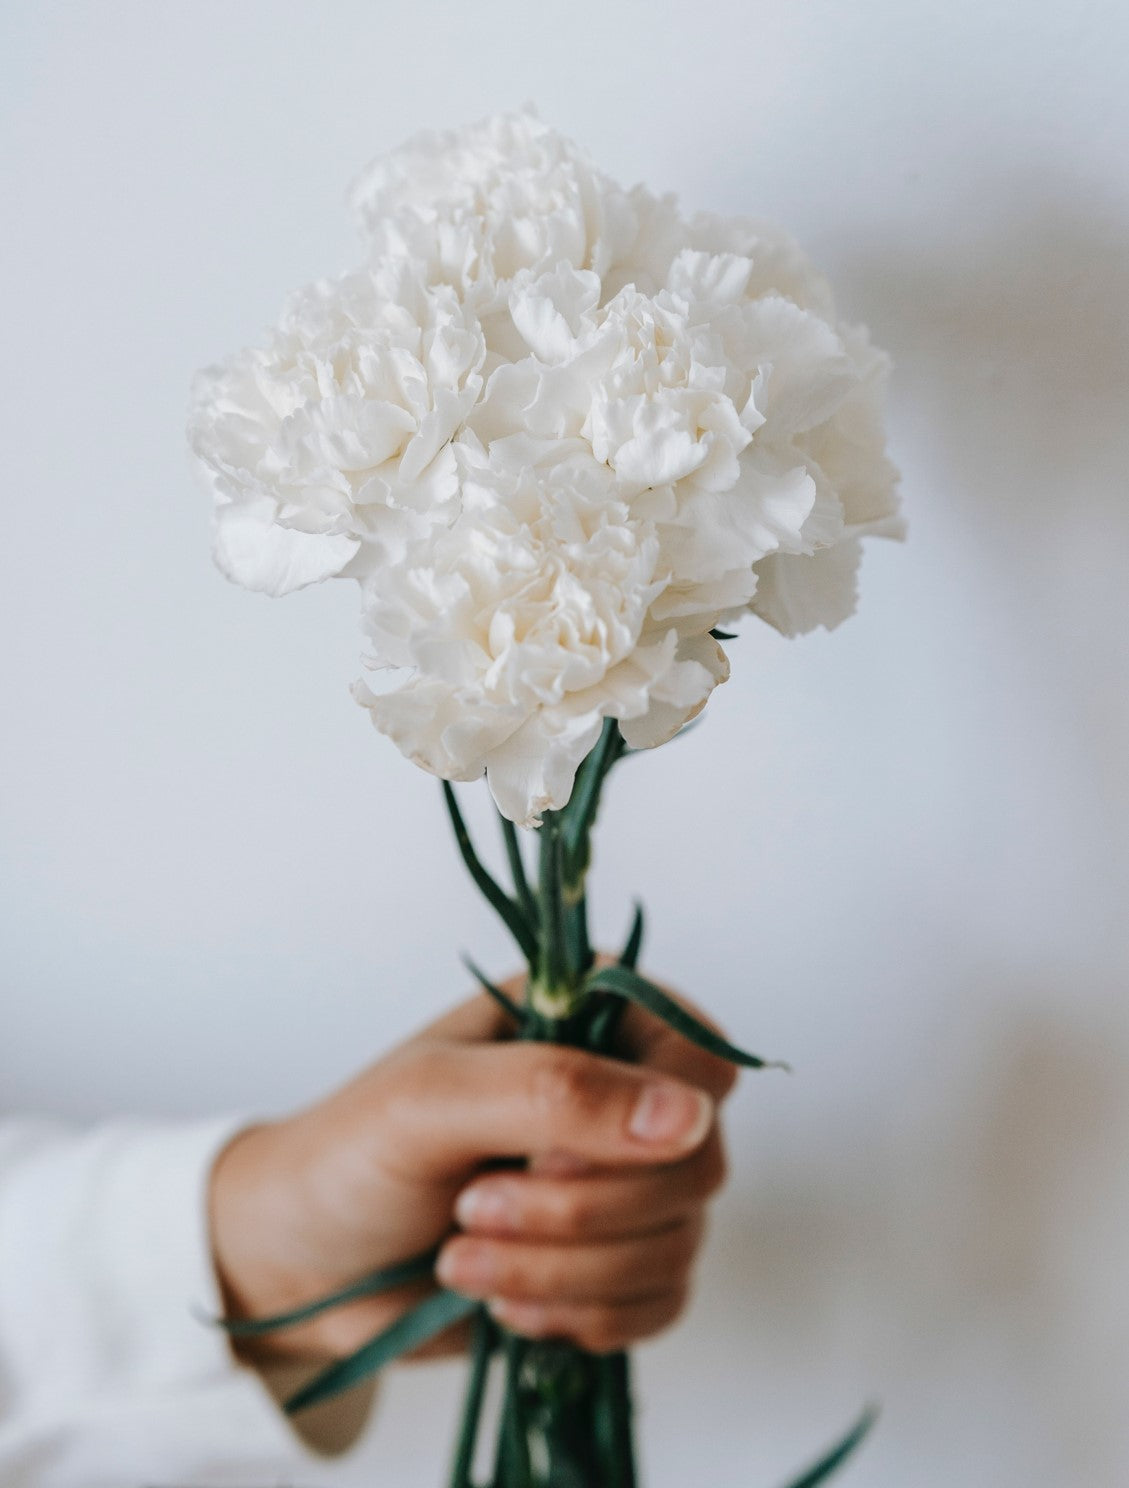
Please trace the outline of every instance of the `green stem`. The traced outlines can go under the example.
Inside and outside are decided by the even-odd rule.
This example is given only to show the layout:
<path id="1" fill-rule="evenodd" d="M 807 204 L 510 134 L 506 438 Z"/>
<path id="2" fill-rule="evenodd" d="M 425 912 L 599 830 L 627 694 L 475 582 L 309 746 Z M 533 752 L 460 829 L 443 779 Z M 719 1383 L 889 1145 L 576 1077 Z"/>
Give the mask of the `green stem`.
<path id="1" fill-rule="evenodd" d="M 610 1417 L 611 1459 L 608 1464 L 608 1488 L 635 1488 L 634 1454 L 632 1428 L 632 1408 L 629 1358 L 623 1352 L 601 1358 L 600 1365 L 604 1389 L 604 1401 Z"/>
<path id="2" fill-rule="evenodd" d="M 470 1374 L 455 1458 L 451 1476 L 451 1488 L 474 1488 L 472 1480 L 473 1463 L 489 1365 L 496 1341 L 496 1329 L 485 1308 L 480 1308 L 474 1317 Z"/>
<path id="3" fill-rule="evenodd" d="M 537 904 L 527 878 L 518 835 L 518 830 L 513 822 L 499 812 L 505 847 L 517 898 L 529 922 L 535 924 L 538 919 Z"/>
<path id="4" fill-rule="evenodd" d="M 582 895 L 574 902 L 567 902 L 564 907 L 568 976 L 571 983 L 578 984 L 590 969 L 593 959 L 588 936 L 586 896 Z"/>
<path id="5" fill-rule="evenodd" d="M 503 1408 L 492 1488 L 530 1488 L 530 1477 L 521 1415 L 520 1378 L 522 1359 L 525 1346 L 522 1340 L 511 1336 L 505 1341 L 506 1379 Z"/>
<path id="6" fill-rule="evenodd" d="M 464 860 L 483 892 L 512 930 L 514 920 L 536 943 L 524 1009 L 515 1008 L 505 994 L 474 973 L 518 1022 L 517 1037 L 598 1049 L 601 1021 L 609 1026 L 626 999 L 590 985 L 594 976 L 585 890 L 594 824 L 604 780 L 625 748 L 616 723 L 608 720 L 597 745 L 579 771 L 573 797 L 564 809 L 545 812 L 538 833 L 538 872 L 536 884 L 526 869 L 518 829 L 503 817 L 501 827 L 514 888 L 512 898 L 499 888 L 476 858 L 449 786 L 445 791 Z M 505 1378 L 491 1488 L 635 1488 L 629 1384 L 626 1357 L 599 1358 L 564 1343 L 534 1344 L 503 1331 Z M 466 1400 L 450 1488 L 473 1488 L 473 1463 L 487 1372 L 488 1349 L 476 1333 Z M 637 954 L 641 924 L 634 926 L 632 954 Z"/>
<path id="7" fill-rule="evenodd" d="M 567 887 L 574 891 L 581 888 L 590 862 L 590 836 L 598 808 L 603 782 L 622 752 L 623 742 L 616 720 L 608 718 L 604 724 L 599 740 L 578 771 L 572 794 L 565 810 L 565 879 Z"/>
<path id="8" fill-rule="evenodd" d="M 539 882 L 542 961 L 540 971 L 538 992 L 544 1005 L 537 1010 L 550 1015 L 560 1016 L 571 1010 L 573 987 L 568 976 L 565 917 L 562 889 L 562 848 L 560 822 L 556 813 L 546 812 L 539 830 L 540 848 L 540 871 Z"/>

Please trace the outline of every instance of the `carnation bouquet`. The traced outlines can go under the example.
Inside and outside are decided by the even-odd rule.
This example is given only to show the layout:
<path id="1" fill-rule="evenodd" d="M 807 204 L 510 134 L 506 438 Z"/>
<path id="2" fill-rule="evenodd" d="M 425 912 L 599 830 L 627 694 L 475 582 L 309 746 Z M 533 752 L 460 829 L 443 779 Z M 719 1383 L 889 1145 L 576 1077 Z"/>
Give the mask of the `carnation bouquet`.
<path id="1" fill-rule="evenodd" d="M 753 614 L 788 636 L 838 624 L 854 610 L 861 538 L 900 535 L 895 471 L 885 455 L 881 403 L 888 362 L 861 328 L 839 322 L 828 286 L 789 237 L 761 221 L 683 214 L 673 197 L 618 186 L 529 111 L 488 119 L 459 133 L 422 135 L 362 172 L 350 195 L 366 244 L 360 267 L 296 292 L 264 342 L 197 376 L 191 414 L 190 447 L 215 499 L 215 559 L 230 579 L 273 596 L 334 577 L 358 583 L 368 676 L 353 691 L 376 725 L 408 758 L 440 778 L 459 850 L 475 882 L 510 931 L 529 968 L 524 997 L 516 1002 L 472 967 L 485 989 L 508 1009 L 517 1035 L 612 1053 L 623 1008 L 635 1001 L 694 1041 L 743 1066 L 763 1067 L 638 973 L 643 915 L 639 909 L 617 965 L 598 965 L 589 940 L 586 883 L 600 794 L 622 759 L 674 739 L 728 677 L 730 628 Z M 480 1305 L 441 1288 L 352 1356 L 329 1366 L 289 1403 L 295 1411 L 350 1386 L 463 1317 L 474 1316 L 470 1375 L 451 1488 L 472 1488 L 488 1369 L 498 1359 L 505 1378 L 491 1488 L 631 1488 L 635 1481 L 628 1360 L 506 1334 Z M 502 823 L 508 884 L 481 862 L 450 784 L 485 776 Z M 430 1271 L 423 1255 L 290 1315 L 230 1326 L 260 1332 Z M 820 1483 L 846 1456 L 870 1424 L 868 1415 L 796 1483 Z"/>

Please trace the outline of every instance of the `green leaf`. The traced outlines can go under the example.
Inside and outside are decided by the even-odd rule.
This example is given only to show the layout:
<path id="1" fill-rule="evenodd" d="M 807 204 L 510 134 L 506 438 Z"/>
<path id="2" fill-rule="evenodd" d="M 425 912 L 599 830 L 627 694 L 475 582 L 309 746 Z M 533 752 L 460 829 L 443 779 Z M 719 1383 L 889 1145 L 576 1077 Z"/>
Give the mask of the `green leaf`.
<path id="1" fill-rule="evenodd" d="M 621 995 L 605 992 L 599 1000 L 599 1005 L 593 1007 L 588 1027 L 586 1046 L 597 1052 L 607 1053 L 612 1051 L 616 1030 L 629 1002 Z M 634 972 L 644 935 L 644 913 L 642 905 L 637 900 L 628 939 L 617 963 Z"/>
<path id="2" fill-rule="evenodd" d="M 607 991 L 642 1005 L 695 1045 L 730 1062 L 749 1068 L 789 1068 L 783 1064 L 766 1061 L 733 1045 L 701 1022 L 660 988 L 623 965 L 601 968 L 586 980 L 585 987 L 588 991 Z"/>
<path id="3" fill-rule="evenodd" d="M 213 1319 L 215 1324 L 233 1337 L 247 1337 L 265 1334 L 300 1324 L 328 1310 L 360 1299 L 385 1293 L 409 1282 L 432 1277 L 437 1252 L 436 1248 L 409 1259 L 381 1269 L 341 1289 L 296 1309 L 264 1318 L 248 1319 Z"/>
<path id="4" fill-rule="evenodd" d="M 715 628 L 710 630 L 709 634 L 715 639 L 719 641 L 726 641 L 738 638 L 736 634 L 723 631 Z"/>
<path id="5" fill-rule="evenodd" d="M 619 965 L 633 972 L 636 968 L 642 944 L 645 926 L 644 908 L 640 902 L 636 900 L 634 914 L 629 936 L 619 959 Z"/>
<path id="6" fill-rule="evenodd" d="M 514 1020 L 520 1028 L 526 1022 L 526 1012 L 506 993 L 487 978 L 469 957 L 464 954 L 462 958 L 465 966 L 486 991 Z"/>
<path id="7" fill-rule="evenodd" d="M 284 1408 L 288 1414 L 294 1414 L 357 1385 L 401 1355 L 426 1342 L 450 1326 L 466 1317 L 479 1306 L 479 1302 L 445 1290 L 430 1296 L 348 1357 L 337 1361 L 322 1371 L 286 1402 Z"/>
<path id="8" fill-rule="evenodd" d="M 813 1488 L 822 1483 L 843 1464 L 869 1433 L 878 1417 L 878 1408 L 869 1405 L 847 1435 L 798 1478 L 788 1484 L 786 1488 Z"/>
<path id="9" fill-rule="evenodd" d="M 465 864 L 478 887 L 508 927 L 531 966 L 536 964 L 538 948 L 536 934 L 520 908 L 502 889 L 480 862 L 475 852 L 453 790 L 449 782 L 444 780 L 441 784 L 459 848 Z"/>

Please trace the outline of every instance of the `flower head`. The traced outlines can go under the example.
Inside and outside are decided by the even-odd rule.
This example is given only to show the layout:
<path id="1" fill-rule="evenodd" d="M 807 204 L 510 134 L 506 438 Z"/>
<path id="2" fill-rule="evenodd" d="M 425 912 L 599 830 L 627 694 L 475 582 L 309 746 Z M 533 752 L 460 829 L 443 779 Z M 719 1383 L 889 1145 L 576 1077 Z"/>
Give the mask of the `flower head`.
<path id="1" fill-rule="evenodd" d="M 190 430 L 193 450 L 216 495 L 217 561 L 238 582 L 276 594 L 336 574 L 359 580 L 370 669 L 389 671 L 399 686 L 354 689 L 378 727 L 422 767 L 451 780 L 486 774 L 502 812 L 525 825 L 567 802 L 577 767 L 611 716 L 634 747 L 660 744 L 700 709 L 729 666 L 711 630 L 751 611 L 787 634 L 837 624 L 853 610 L 861 535 L 898 535 L 896 473 L 885 456 L 880 401 L 888 363 L 860 329 L 838 323 L 828 286 L 786 234 L 754 221 L 680 217 L 673 200 L 612 183 L 575 147 L 527 112 L 492 118 L 459 133 L 421 136 L 363 172 L 351 194 L 369 249 L 364 267 L 295 295 L 266 344 L 199 375 Z"/>
<path id="2" fill-rule="evenodd" d="M 460 131 L 423 133 L 363 170 L 350 188 L 350 204 L 373 257 L 402 256 L 423 264 L 433 281 L 450 284 L 472 301 L 488 323 L 492 312 L 503 311 L 510 283 L 521 271 L 541 272 L 561 263 L 590 271 L 613 290 L 629 280 L 645 288 L 658 284 L 679 239 L 680 228 L 673 198 L 657 198 L 641 185 L 627 191 L 607 177 L 571 142 L 545 125 L 531 110 L 493 116 Z"/>

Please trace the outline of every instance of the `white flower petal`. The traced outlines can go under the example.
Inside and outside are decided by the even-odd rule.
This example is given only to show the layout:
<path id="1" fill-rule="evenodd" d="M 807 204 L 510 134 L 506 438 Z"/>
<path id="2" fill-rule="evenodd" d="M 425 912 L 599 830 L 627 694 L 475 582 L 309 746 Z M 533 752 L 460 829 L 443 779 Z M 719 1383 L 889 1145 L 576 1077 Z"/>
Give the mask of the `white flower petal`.
<path id="1" fill-rule="evenodd" d="M 765 417 L 767 428 L 761 433 L 762 442 L 770 430 L 773 441 L 809 430 L 829 418 L 854 388 L 857 378 L 848 353 L 832 327 L 815 315 L 802 310 L 785 299 L 773 296 L 753 302 L 747 308 L 741 357 L 758 368 L 753 393 L 756 408 Z"/>
<path id="2" fill-rule="evenodd" d="M 621 722 L 621 730 L 627 743 L 633 748 L 653 748 L 669 740 L 692 718 L 701 711 L 714 687 L 729 678 L 729 662 L 719 644 L 707 634 L 680 639 L 673 664 L 660 683 L 652 691 L 647 711 L 639 717 Z"/>
<path id="3" fill-rule="evenodd" d="M 853 537 L 808 556 L 774 555 L 763 560 L 758 566 L 758 588 L 751 607 L 754 613 L 788 637 L 807 633 L 821 626 L 830 631 L 855 612 L 857 600 L 857 573 L 861 557 L 861 544 Z"/>
<path id="4" fill-rule="evenodd" d="M 550 272 L 535 279 L 519 278 L 510 292 L 510 309 L 515 325 L 531 351 L 542 361 L 551 364 L 563 361 L 575 352 L 578 339 L 586 331 L 591 329 L 591 314 L 599 303 L 601 286 L 599 276 L 589 271 L 578 271 L 563 261 Z"/>
<path id="5" fill-rule="evenodd" d="M 273 504 L 266 500 L 219 507 L 215 515 L 213 533 L 213 555 L 217 565 L 227 578 L 247 589 L 277 597 L 337 575 L 357 553 L 360 543 L 347 537 L 306 534 L 275 524 Z"/>
<path id="6" fill-rule="evenodd" d="M 486 775 L 504 814 L 529 826 L 567 801 L 578 765 L 607 718 L 616 718 L 633 747 L 653 747 L 676 733 L 727 675 L 727 659 L 708 631 L 749 609 L 787 634 L 838 623 L 853 607 L 860 534 L 898 535 L 897 473 L 885 454 L 881 407 L 888 362 L 860 329 L 839 324 L 828 286 L 788 235 L 759 221 L 680 216 L 675 200 L 611 182 L 573 145 L 527 111 L 491 117 L 458 133 L 421 135 L 363 172 L 352 193 L 370 253 L 365 267 L 293 294 L 267 342 L 199 375 L 194 389 L 189 440 L 215 498 L 217 562 L 236 581 L 275 594 L 337 575 L 359 580 L 369 663 L 407 680 L 389 692 L 355 689 L 377 726 L 420 766 L 451 780 Z"/>
<path id="7" fill-rule="evenodd" d="M 486 771 L 489 786 L 501 813 L 522 827 L 539 827 L 543 811 L 562 809 L 570 798 L 577 769 L 598 740 L 603 722 L 598 712 L 575 715 L 563 710 L 543 710 L 531 716 L 523 726 L 488 754 Z"/>
<path id="8" fill-rule="evenodd" d="M 520 726 L 522 720 L 518 710 L 499 708 L 433 679 L 413 678 L 396 690 L 381 694 L 373 693 L 362 680 L 353 685 L 354 698 L 369 711 L 376 727 L 390 738 L 409 759 L 431 773 L 450 780 L 474 780 L 483 774 L 486 756 Z"/>
<path id="9" fill-rule="evenodd" d="M 730 253 L 714 254 L 685 248 L 673 261 L 666 282 L 671 292 L 690 300 L 707 301 L 717 306 L 739 302 L 745 295 L 753 269 L 753 261 L 746 256 Z"/>

